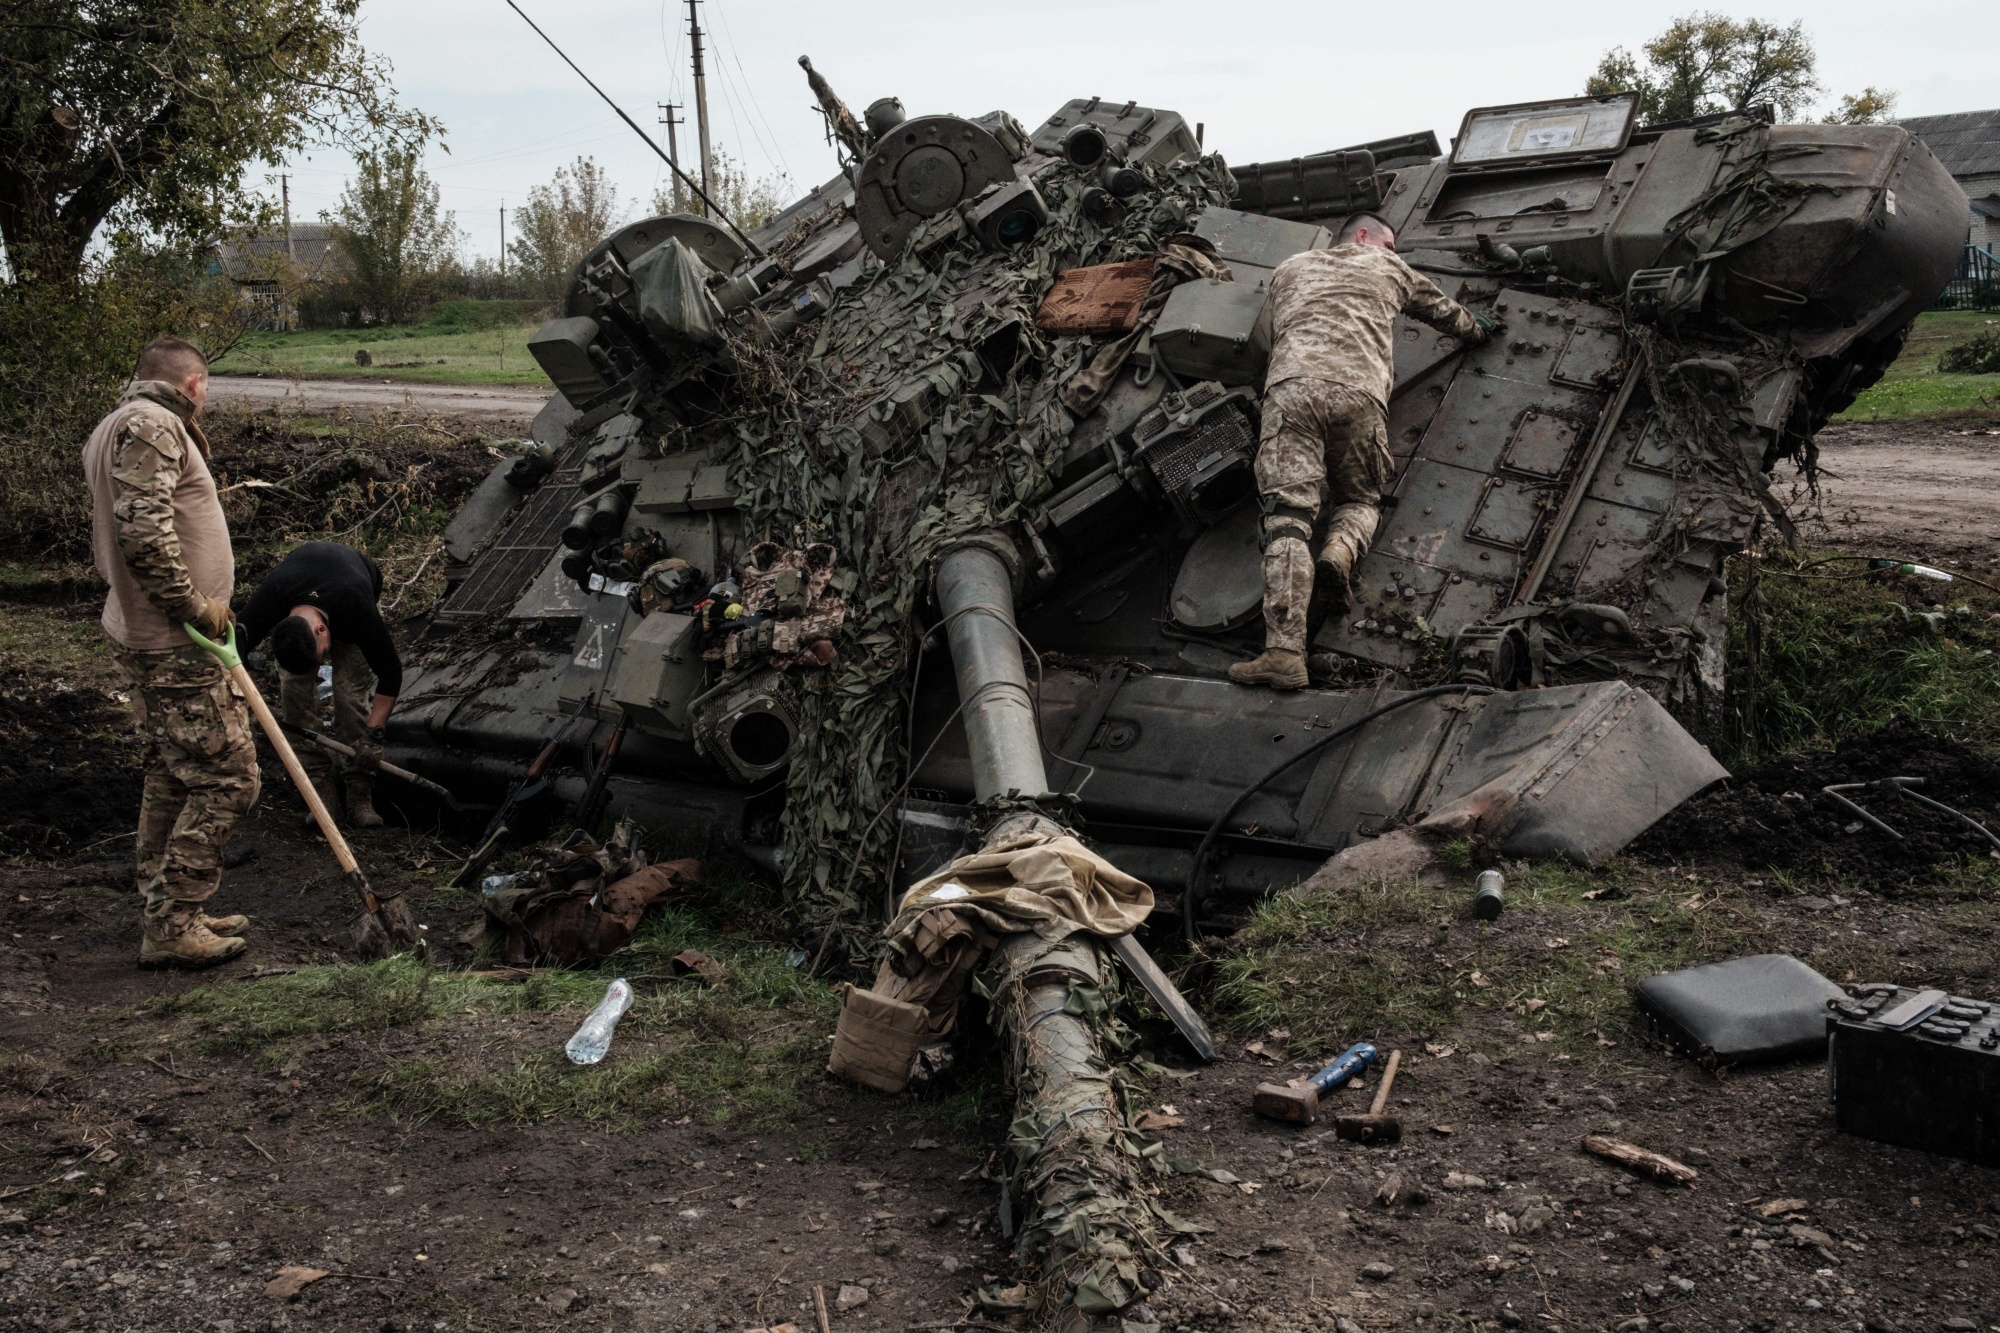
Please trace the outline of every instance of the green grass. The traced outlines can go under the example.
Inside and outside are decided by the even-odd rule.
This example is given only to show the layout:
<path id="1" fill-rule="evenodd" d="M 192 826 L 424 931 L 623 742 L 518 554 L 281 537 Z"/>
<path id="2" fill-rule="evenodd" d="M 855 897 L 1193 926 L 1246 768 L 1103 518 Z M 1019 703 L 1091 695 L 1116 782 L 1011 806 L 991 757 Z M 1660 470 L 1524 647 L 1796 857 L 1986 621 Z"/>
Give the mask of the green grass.
<path id="1" fill-rule="evenodd" d="M 1555 1048 L 1583 1058 L 1624 1043 L 1635 1034 L 1630 987 L 1646 976 L 1748 951 L 1754 931 L 1737 916 L 1696 906 L 1700 896 L 1622 861 L 1595 872 L 1551 861 L 1513 869 L 1508 887 L 1507 930 L 1498 932 L 1471 919 L 1460 900 L 1413 881 L 1385 881 L 1341 894 L 1275 898 L 1262 905 L 1219 965 L 1215 1004 L 1228 1028 L 1245 1036 L 1283 1028 L 1293 1050 L 1328 1053 L 1363 1038 L 1465 1043 L 1463 1024 L 1469 1009 L 1505 1015 L 1515 1042 L 1555 1042 Z M 1586 891 L 1619 889 L 1620 896 L 1587 902 Z"/>
<path id="2" fill-rule="evenodd" d="M 1906 419 L 2000 410 L 2000 374 L 1941 374 L 1936 365 L 1945 348 L 2000 325 L 2000 312 L 1933 311 L 1920 314 L 1903 352 L 1878 383 L 1863 392 L 1837 420 L 1854 421 Z"/>
<path id="3" fill-rule="evenodd" d="M 1792 564 L 1783 552 L 1767 554 L 1757 593 L 1763 611 L 1762 648 L 1753 679 L 1740 597 L 1732 615 L 1728 676 L 1739 715 L 1747 711 L 1755 723 L 1739 746 L 1738 760 L 1750 760 L 1828 745 L 1906 716 L 1974 747 L 2000 754 L 2000 596 L 1964 581 L 1943 585 L 1909 576 L 1822 577 L 1857 573 L 1857 563 L 1826 564 L 1789 577 L 1776 572 Z M 1741 588 L 1742 562 L 1731 570 L 1732 582 Z M 1941 599 L 1935 607 L 1922 602 L 1925 595 Z"/>
<path id="4" fill-rule="evenodd" d="M 417 325 L 248 333 L 214 368 L 217 373 L 269 375 L 310 378 L 352 378 L 450 384 L 522 384 L 547 386 L 547 380 L 528 353 L 526 344 L 541 318 L 531 302 L 441 302 L 423 323 Z M 374 364 L 361 367 L 354 358 L 358 349 L 368 350 Z"/>
<path id="5" fill-rule="evenodd" d="M 597 969 L 539 970 L 520 985 L 460 972 L 433 971 L 406 957 L 365 965 L 305 968 L 288 976 L 205 987 L 155 1001 L 148 1007 L 158 1018 L 191 1020 L 199 1051 L 269 1069 L 312 1058 L 314 1038 L 365 1037 L 383 1053 L 349 1072 L 345 1110 L 459 1124 L 522 1123 L 566 1117 L 627 1127 L 683 1114 L 706 1121 L 780 1126 L 845 1095 L 820 1078 L 838 1006 L 834 991 L 789 965 L 785 950 L 721 935 L 697 912 L 670 907 L 651 914 L 632 944 Z M 576 1068 L 565 1059 L 560 1046 L 615 975 L 630 979 L 637 994 L 602 1065 Z M 672 976 L 667 959 L 690 946 L 701 948 L 729 968 L 721 989 Z M 405 1054 L 412 1043 L 385 1040 L 389 1033 L 410 1033 L 423 1054 Z M 558 1015 L 560 1023 L 523 1021 L 539 1015 Z"/>

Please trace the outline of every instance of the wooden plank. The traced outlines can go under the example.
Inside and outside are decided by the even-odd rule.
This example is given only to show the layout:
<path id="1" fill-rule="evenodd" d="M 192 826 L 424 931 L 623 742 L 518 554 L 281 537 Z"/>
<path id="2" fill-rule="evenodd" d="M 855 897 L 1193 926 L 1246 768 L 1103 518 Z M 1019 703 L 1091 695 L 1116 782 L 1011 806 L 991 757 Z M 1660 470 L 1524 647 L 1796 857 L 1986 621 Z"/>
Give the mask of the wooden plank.
<path id="1" fill-rule="evenodd" d="M 1069 270 L 1060 272 L 1036 315 L 1036 326 L 1044 332 L 1060 335 L 1077 335 L 1127 331 L 1135 326 L 1155 271 L 1152 258 L 1124 262 Z"/>

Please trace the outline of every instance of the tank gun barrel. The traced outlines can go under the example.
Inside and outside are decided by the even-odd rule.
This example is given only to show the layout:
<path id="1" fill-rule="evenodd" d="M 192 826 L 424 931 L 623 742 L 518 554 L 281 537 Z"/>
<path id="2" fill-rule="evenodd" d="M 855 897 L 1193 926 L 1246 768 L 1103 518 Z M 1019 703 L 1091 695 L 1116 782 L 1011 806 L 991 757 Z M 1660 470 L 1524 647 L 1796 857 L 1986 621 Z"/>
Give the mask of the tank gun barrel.
<path id="1" fill-rule="evenodd" d="M 871 144 L 868 135 L 852 112 L 835 92 L 825 77 L 815 70 L 808 56 L 802 55 L 797 60 L 804 71 L 830 131 L 857 161 L 865 156 Z"/>
<path id="2" fill-rule="evenodd" d="M 1067 1332 L 1085 1327 L 1075 1289 L 1113 1254 L 1142 1252 L 1150 1238 L 1135 1233 L 1150 1215 L 1127 1159 L 1114 1147 L 1123 1119 L 1098 1031 L 1070 1005 L 1074 989 L 1104 987 L 1115 967 L 1097 936 L 1080 930 L 1052 943 L 1031 930 L 1008 934 L 999 945 L 992 1020 L 1007 1047 L 1016 1094 L 1015 1123 L 1048 1127 L 1035 1148 L 1011 1160 L 1015 1197 L 1029 1200 L 1018 1215 L 1031 1220 L 1018 1237 L 1024 1260 L 1040 1270 L 1037 1282 L 1045 1307 L 1057 1310 L 1054 1326 Z M 1014 619 L 1013 575 L 1000 551 L 1007 539 L 991 533 L 948 550 L 938 563 L 936 585 L 950 644 L 977 801 L 1046 796 L 1048 786 L 1034 707 Z M 985 835 L 984 850 L 1031 832 L 1057 836 L 1065 832 L 1053 818 L 1029 809 L 1000 817 Z M 1144 1294 L 1113 1280 L 1095 1284 L 1114 1305 L 1131 1304 Z M 1071 1217 L 1087 1201 L 1097 1222 L 1089 1228 L 1044 1226 L 1043 1219 Z"/>

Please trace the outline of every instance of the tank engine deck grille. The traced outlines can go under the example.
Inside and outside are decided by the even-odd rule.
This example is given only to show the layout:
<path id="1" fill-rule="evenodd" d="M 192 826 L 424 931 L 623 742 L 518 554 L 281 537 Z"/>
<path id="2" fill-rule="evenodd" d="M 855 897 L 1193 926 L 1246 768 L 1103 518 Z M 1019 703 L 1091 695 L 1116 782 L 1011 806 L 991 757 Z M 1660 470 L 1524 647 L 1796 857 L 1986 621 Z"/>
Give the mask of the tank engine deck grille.
<path id="1" fill-rule="evenodd" d="M 570 514 L 580 499 L 581 457 L 589 442 L 588 433 L 565 448 L 557 469 L 512 515 L 474 563 L 470 574 L 458 585 L 432 618 L 438 623 L 455 626 L 472 625 L 506 615 L 553 556 Z"/>

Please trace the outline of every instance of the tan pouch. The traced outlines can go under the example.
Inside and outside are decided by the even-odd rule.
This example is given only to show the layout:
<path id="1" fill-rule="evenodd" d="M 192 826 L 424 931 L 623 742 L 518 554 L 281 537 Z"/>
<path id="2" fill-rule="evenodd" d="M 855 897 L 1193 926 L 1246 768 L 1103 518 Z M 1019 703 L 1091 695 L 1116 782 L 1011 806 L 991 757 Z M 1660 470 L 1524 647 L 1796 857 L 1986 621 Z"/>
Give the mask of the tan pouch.
<path id="1" fill-rule="evenodd" d="M 926 1043 L 929 1017 L 926 1007 L 850 986 L 845 994 L 828 1069 L 830 1073 L 892 1094 L 905 1089 L 916 1054 Z"/>

